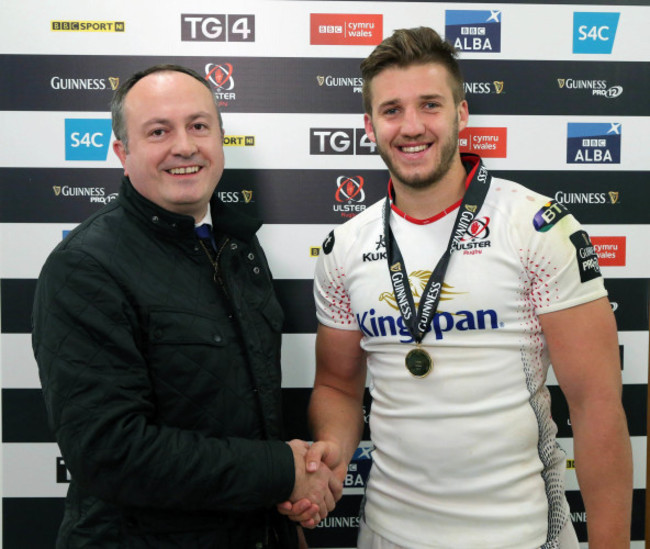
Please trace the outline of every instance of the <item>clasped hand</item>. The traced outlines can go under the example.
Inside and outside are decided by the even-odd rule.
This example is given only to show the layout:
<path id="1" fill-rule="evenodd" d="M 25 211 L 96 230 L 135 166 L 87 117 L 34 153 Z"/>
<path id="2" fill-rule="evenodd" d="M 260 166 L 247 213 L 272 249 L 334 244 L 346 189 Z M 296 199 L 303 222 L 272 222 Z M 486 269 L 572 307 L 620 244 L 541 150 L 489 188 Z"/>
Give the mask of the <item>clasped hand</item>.
<path id="1" fill-rule="evenodd" d="M 310 446 L 307 442 L 299 440 L 293 440 L 288 443 L 293 452 L 295 468 L 295 481 L 294 488 L 288 501 L 278 504 L 278 511 L 304 527 L 313 528 L 333 510 L 337 501 L 341 498 L 344 477 L 347 466 L 341 462 L 340 452 L 337 445 L 330 442 L 317 442 Z"/>

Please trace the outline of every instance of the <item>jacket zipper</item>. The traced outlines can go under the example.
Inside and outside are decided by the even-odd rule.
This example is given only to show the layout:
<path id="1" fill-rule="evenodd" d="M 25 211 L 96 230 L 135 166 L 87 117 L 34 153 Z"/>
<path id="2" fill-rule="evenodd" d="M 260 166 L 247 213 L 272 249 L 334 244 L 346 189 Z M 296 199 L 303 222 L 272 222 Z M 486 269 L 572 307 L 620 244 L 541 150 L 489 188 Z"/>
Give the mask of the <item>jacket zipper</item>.
<path id="1" fill-rule="evenodd" d="M 220 265 L 220 258 L 226 246 L 230 240 L 230 238 L 226 237 L 223 242 L 216 254 L 214 266 L 215 272 L 215 281 L 218 281 L 223 290 L 225 295 L 229 298 L 230 297 L 225 284 L 221 276 Z"/>

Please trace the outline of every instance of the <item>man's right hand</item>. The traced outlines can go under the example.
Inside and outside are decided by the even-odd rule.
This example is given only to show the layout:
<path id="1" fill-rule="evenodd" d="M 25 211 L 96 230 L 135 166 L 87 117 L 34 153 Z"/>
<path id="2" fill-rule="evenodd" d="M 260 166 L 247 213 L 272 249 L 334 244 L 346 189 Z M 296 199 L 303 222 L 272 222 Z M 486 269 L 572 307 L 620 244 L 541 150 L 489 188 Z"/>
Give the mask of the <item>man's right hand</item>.
<path id="1" fill-rule="evenodd" d="M 337 501 L 341 498 L 343 483 L 320 458 L 322 450 L 317 449 L 308 458 L 309 444 L 299 440 L 293 440 L 288 443 L 293 452 L 295 468 L 295 479 L 294 488 L 288 501 L 278 505 L 278 511 L 305 527 L 313 528 L 333 510 Z M 310 464 L 308 469 L 307 464 L 308 459 Z"/>
<path id="2" fill-rule="evenodd" d="M 307 472 L 315 472 L 320 466 L 322 462 L 332 471 L 339 480 L 343 483 L 347 470 L 347 463 L 343 461 L 341 447 L 337 444 L 330 441 L 317 441 L 310 446 L 305 457 L 306 466 Z"/>

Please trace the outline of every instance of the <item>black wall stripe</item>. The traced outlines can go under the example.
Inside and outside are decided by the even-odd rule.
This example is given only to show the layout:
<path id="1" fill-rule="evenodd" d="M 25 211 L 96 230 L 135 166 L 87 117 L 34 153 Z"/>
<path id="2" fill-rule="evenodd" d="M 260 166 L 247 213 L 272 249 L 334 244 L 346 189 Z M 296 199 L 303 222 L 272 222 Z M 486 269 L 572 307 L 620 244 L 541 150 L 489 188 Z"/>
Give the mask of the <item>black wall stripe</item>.
<path id="1" fill-rule="evenodd" d="M 328 75 L 347 78 L 360 77 L 360 58 L 305 58 L 212 56 L 192 57 L 116 56 L 100 55 L 76 56 L 72 72 L 69 55 L 0 55 L 0 68 L 4 74 L 20 74 L 22 78 L 8 79 L 0 89 L 0 110 L 15 111 L 70 111 L 71 105 L 77 111 L 95 111 L 107 113 L 113 92 L 107 78 L 118 77 L 123 81 L 136 71 L 157 63 L 176 63 L 190 67 L 202 74 L 207 63 L 226 62 L 233 66 L 232 74 L 237 83 L 236 100 L 223 107 L 224 112 L 263 113 L 323 113 L 362 114 L 361 93 L 353 91 L 356 86 L 337 86 L 319 85 L 317 76 Z M 483 86 L 479 93 L 468 93 L 470 112 L 476 114 L 541 115 L 591 115 L 646 116 L 650 114 L 650 103 L 646 99 L 646 91 L 650 86 L 650 65 L 644 62 L 616 61 L 601 62 L 587 59 L 542 61 L 536 60 L 465 59 L 461 55 L 460 64 L 466 83 L 486 83 L 493 87 L 488 94 Z M 607 89 L 613 86 L 622 86 L 624 92 L 618 97 L 610 98 L 593 95 L 592 89 L 559 87 L 558 79 L 604 81 Z M 52 77 L 69 78 L 76 74 L 93 81 L 93 89 L 57 89 L 52 84 Z M 503 82 L 503 91 L 497 94 L 493 81 Z"/>
<path id="2" fill-rule="evenodd" d="M 338 224 L 347 220 L 337 209 L 341 204 L 336 199 L 339 177 L 362 178 L 363 201 L 354 204 L 367 207 L 385 196 L 388 179 L 387 170 L 270 170 L 226 169 L 217 189 L 224 201 L 237 210 L 259 218 L 269 224 Z M 104 206 L 102 200 L 119 191 L 121 173 L 120 169 L 14 168 L 0 168 L 0 218 L 5 223 L 79 223 Z M 649 215 L 646 205 L 650 202 L 649 172 L 584 170 L 576 171 L 521 171 L 493 170 L 493 175 L 517 182 L 533 190 L 562 202 L 582 224 L 647 224 Z M 249 203 L 245 200 L 242 190 L 252 191 Z M 77 194 L 82 192 L 98 194 L 93 198 Z"/>

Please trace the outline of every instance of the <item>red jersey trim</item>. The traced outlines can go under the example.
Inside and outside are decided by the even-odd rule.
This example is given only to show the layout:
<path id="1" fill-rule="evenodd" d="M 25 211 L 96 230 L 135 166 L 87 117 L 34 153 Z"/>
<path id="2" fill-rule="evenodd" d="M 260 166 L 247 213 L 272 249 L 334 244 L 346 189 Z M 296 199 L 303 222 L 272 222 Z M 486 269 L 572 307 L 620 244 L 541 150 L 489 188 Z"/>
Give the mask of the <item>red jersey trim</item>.
<path id="1" fill-rule="evenodd" d="M 462 202 L 462 198 L 447 208 L 435 215 L 425 219 L 418 219 L 410 216 L 399 209 L 394 203 L 392 177 L 388 183 L 388 196 L 390 200 L 392 211 L 409 222 L 419 225 L 424 225 L 432 223 L 444 217 L 459 208 Z M 480 164 L 480 159 L 477 155 L 463 154 L 460 156 L 465 164 L 474 164 L 466 176 L 465 189 L 467 189 L 473 179 Z"/>

